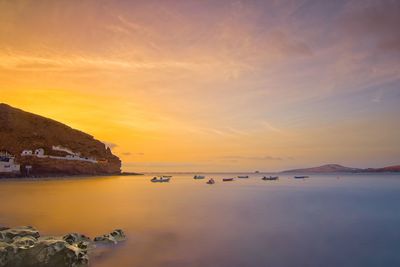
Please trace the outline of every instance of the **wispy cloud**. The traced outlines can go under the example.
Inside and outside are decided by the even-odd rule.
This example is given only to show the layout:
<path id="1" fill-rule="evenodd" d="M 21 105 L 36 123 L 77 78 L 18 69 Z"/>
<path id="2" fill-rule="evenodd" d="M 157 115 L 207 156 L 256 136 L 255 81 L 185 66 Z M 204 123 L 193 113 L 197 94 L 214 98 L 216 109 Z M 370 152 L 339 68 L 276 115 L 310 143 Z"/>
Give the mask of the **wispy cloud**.
<path id="1" fill-rule="evenodd" d="M 64 57 L 53 55 L 46 57 L 30 56 L 19 54 L 8 55 L 0 54 L 0 67 L 5 69 L 27 71 L 25 70 L 34 71 L 46 71 L 53 70 L 64 71 L 92 69 L 116 70 L 135 70 L 142 69 L 146 70 L 157 69 L 168 69 L 172 68 L 179 69 L 191 69 L 200 67 L 199 64 L 181 61 L 151 61 L 143 62 L 127 61 L 115 59 L 95 57 L 79 56 L 69 55 L 71 56 Z"/>
<path id="2" fill-rule="evenodd" d="M 400 52 L 400 33 L 397 26 L 400 25 L 400 2 L 396 1 L 365 1 L 363 2 L 349 2 L 343 14 L 343 23 L 346 27 L 342 28 L 350 35 L 349 38 L 353 39 L 354 42 L 364 41 L 369 41 L 379 50 L 375 53 L 384 52 Z"/>
<path id="3" fill-rule="evenodd" d="M 221 159 L 232 160 L 241 160 L 260 161 L 278 161 L 287 160 L 291 160 L 294 158 L 290 157 L 285 157 L 267 156 L 222 156 Z"/>
<path id="4" fill-rule="evenodd" d="M 269 122 L 264 120 L 264 121 L 261 122 L 262 127 L 263 127 L 268 130 L 274 132 L 279 133 L 283 133 L 285 132 L 281 129 L 276 127 Z"/>
<path id="5" fill-rule="evenodd" d="M 177 170 L 179 170 L 179 168 L 185 167 L 197 167 L 206 166 L 206 164 L 204 164 L 197 162 L 124 162 L 123 165 L 125 167 L 137 167 L 141 168 L 143 167 L 160 168 L 158 167 L 167 168 L 178 168 Z"/>
<path id="6" fill-rule="evenodd" d="M 122 155 L 127 156 L 141 156 L 146 155 L 142 152 L 123 152 Z"/>

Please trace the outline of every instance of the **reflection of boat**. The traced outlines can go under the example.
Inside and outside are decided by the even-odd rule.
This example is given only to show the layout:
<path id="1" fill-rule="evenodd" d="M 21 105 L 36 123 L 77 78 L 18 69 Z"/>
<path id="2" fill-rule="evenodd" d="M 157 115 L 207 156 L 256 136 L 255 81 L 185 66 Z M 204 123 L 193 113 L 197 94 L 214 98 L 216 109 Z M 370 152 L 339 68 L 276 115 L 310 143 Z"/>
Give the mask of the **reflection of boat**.
<path id="1" fill-rule="evenodd" d="M 158 178 L 157 177 L 153 177 L 151 180 L 151 182 L 169 182 L 171 178 L 172 177 L 168 177 L 162 176 Z"/>
<path id="2" fill-rule="evenodd" d="M 192 178 L 197 179 L 204 179 L 205 177 L 206 176 L 196 175 Z"/>
<path id="3" fill-rule="evenodd" d="M 249 178 L 249 176 L 238 176 L 238 178 Z"/>
<path id="4" fill-rule="evenodd" d="M 215 180 L 212 178 L 210 179 L 209 180 L 208 182 L 207 180 L 207 184 L 215 184 Z"/>
<path id="5" fill-rule="evenodd" d="M 300 179 L 309 178 L 309 176 L 294 176 L 295 179 Z"/>
<path id="6" fill-rule="evenodd" d="M 224 183 L 226 181 L 232 181 L 235 179 L 233 178 L 223 178 Z"/>
<path id="7" fill-rule="evenodd" d="M 264 180 L 278 180 L 279 178 L 279 176 L 271 176 L 267 177 L 265 176 L 261 179 Z"/>

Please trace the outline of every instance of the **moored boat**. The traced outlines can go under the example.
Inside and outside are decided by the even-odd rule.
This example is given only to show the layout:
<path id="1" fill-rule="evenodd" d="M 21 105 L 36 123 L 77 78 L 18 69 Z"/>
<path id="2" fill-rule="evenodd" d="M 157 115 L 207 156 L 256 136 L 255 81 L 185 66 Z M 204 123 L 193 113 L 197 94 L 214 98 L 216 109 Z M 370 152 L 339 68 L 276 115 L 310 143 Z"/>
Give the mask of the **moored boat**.
<path id="1" fill-rule="evenodd" d="M 168 177 L 162 176 L 158 178 L 157 177 L 153 177 L 151 180 L 151 182 L 169 182 L 171 178 L 172 177 Z"/>
<path id="2" fill-rule="evenodd" d="M 224 178 L 222 179 L 224 182 L 229 181 L 234 181 L 234 178 Z"/>
<path id="3" fill-rule="evenodd" d="M 238 176 L 238 178 L 249 178 L 249 176 L 247 175 L 245 176 Z"/>
<path id="4" fill-rule="evenodd" d="M 309 176 L 294 176 L 295 179 L 300 179 L 309 178 Z"/>
<path id="5" fill-rule="evenodd" d="M 279 176 L 268 176 L 270 177 L 265 176 L 261 179 L 264 180 L 278 180 L 279 178 Z"/>
<path id="6" fill-rule="evenodd" d="M 203 179 L 206 177 L 201 175 L 200 175 L 196 175 L 192 178 L 195 179 Z"/>
<path id="7" fill-rule="evenodd" d="M 215 184 L 215 180 L 212 178 L 208 180 L 207 183 L 208 184 Z"/>

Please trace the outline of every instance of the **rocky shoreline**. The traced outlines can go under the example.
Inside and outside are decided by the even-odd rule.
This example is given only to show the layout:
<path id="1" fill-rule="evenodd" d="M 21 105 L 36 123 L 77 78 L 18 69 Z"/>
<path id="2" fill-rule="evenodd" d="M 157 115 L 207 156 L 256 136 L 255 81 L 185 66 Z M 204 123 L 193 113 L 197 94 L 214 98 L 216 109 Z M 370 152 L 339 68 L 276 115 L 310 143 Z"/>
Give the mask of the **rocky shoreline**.
<path id="1" fill-rule="evenodd" d="M 92 239 L 82 234 L 76 233 L 70 233 L 63 236 L 41 236 L 38 230 L 30 226 L 26 226 L 11 228 L 0 226 L 0 267 L 9 267 L 13 266 L 18 267 L 52 267 L 57 266 L 64 267 L 84 267 L 89 265 L 89 256 L 94 253 L 96 247 L 115 245 L 126 240 L 124 232 L 120 229 L 116 229 L 110 233 L 99 236 Z"/>

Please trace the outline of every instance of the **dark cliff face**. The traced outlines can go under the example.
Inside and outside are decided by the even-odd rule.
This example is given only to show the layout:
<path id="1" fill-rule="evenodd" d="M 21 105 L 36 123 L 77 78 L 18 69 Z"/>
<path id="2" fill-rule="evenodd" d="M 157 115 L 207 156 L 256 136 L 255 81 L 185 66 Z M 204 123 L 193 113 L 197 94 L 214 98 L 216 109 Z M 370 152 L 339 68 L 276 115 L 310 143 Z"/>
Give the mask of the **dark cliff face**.
<path id="1" fill-rule="evenodd" d="M 74 129 L 56 121 L 46 118 L 14 108 L 5 104 L 0 104 L 0 151 L 6 151 L 12 154 L 16 157 L 16 161 L 21 164 L 21 171 L 24 172 L 24 165 L 32 165 L 31 174 L 38 175 L 67 175 L 90 174 L 107 174 L 120 173 L 121 163 L 120 159 L 116 156 L 101 142 L 95 139 L 90 135 Z M 21 156 L 21 152 L 26 149 L 33 150 L 40 148 L 44 149 L 46 155 L 50 155 L 61 156 L 59 152 L 53 150 L 52 146 L 61 146 L 69 149 L 75 152 L 80 152 L 81 157 L 95 158 L 99 163 L 95 163 L 82 161 L 74 161 L 45 158 L 38 158 L 31 156 Z"/>

